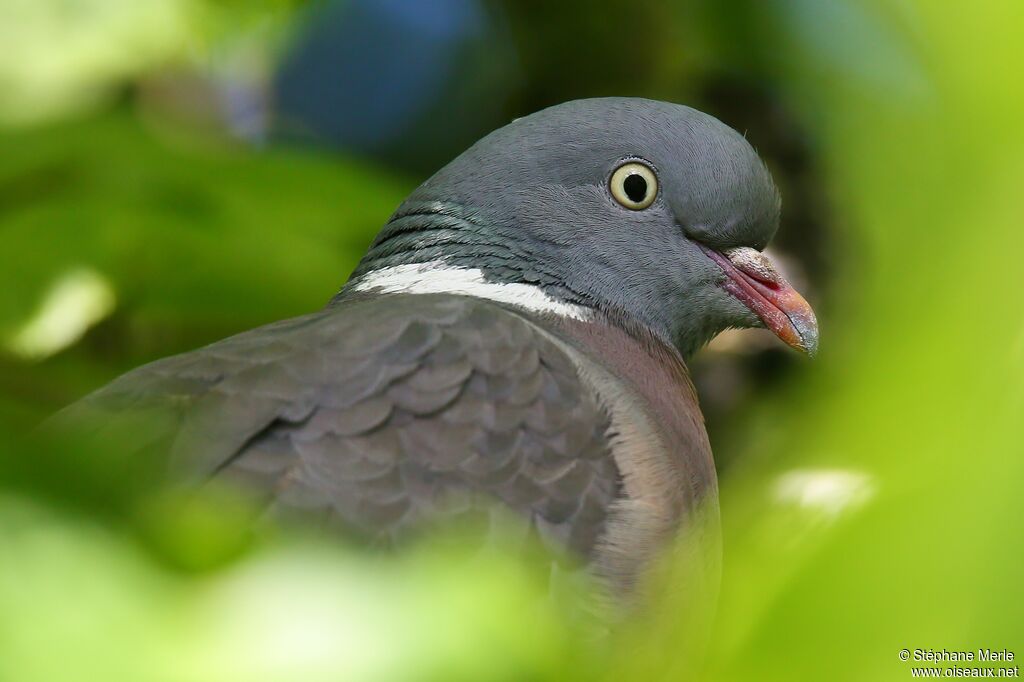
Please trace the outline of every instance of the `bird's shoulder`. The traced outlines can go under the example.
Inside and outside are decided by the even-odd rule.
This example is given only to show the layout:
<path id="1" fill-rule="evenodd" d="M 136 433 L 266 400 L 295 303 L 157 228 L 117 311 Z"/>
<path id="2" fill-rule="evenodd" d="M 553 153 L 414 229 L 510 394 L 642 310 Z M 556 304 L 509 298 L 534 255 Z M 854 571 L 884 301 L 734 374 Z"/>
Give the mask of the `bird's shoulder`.
<path id="1" fill-rule="evenodd" d="M 609 415 L 574 363 L 570 351 L 535 321 L 493 302 L 456 295 L 387 294 L 339 300 L 323 311 L 252 330 L 189 353 L 161 360 L 128 373 L 69 409 L 65 417 L 104 415 L 97 423 L 159 413 L 157 433 L 150 431 L 140 443 L 167 456 L 175 469 L 194 477 L 238 481 L 264 495 L 268 513 L 310 512 L 386 544 L 425 521 L 479 510 L 487 500 L 500 501 L 529 518 L 543 537 L 587 555 L 593 550 L 617 492 L 620 477 L 606 437 Z"/>

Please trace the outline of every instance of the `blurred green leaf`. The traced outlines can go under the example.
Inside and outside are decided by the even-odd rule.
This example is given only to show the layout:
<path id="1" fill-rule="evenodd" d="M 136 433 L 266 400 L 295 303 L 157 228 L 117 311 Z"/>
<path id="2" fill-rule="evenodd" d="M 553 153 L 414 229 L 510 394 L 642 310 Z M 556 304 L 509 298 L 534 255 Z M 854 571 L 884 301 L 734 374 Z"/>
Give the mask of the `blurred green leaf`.
<path id="1" fill-rule="evenodd" d="M 319 308 L 340 288 L 374 234 L 410 187 L 365 163 L 283 150 L 268 151 L 173 144 L 124 113 L 0 138 L 0 223 L 5 247 L 0 253 L 0 337 L 13 352 L 62 282 L 75 273 L 87 272 L 110 288 L 117 305 L 101 333 L 74 350 L 72 358 L 59 361 L 108 365 L 110 375 L 142 360 L 193 347 L 250 327 Z M 3 373 L 0 385 L 19 380 L 18 370 Z M 48 368 L 36 369 L 37 380 L 44 381 Z"/>
<path id="2" fill-rule="evenodd" d="M 466 554 L 449 543 L 445 551 L 423 548 L 388 562 L 306 542 L 276 543 L 219 572 L 194 580 L 170 573 L 122 538 L 97 525 L 61 515 L 20 498 L 1 495 L 0 506 L 0 674 L 1 679 L 145 682 L 149 680 L 244 682 L 367 680 L 503 681 L 564 679 L 589 670 L 577 654 L 582 646 L 560 610 L 547 598 L 544 583 L 521 563 L 504 554 Z"/>
<path id="3" fill-rule="evenodd" d="M 841 262 L 836 306 L 823 325 L 821 359 L 785 394 L 758 406 L 742 448 L 753 455 L 721 483 L 726 562 L 721 609 L 707 680 L 908 679 L 911 667 L 896 656 L 902 647 L 976 651 L 978 647 L 1020 649 L 1024 593 L 1012 570 L 1024 557 L 1024 506 L 1016 489 L 1024 471 L 1019 395 L 1024 376 L 1019 355 L 1024 309 L 1013 297 L 1024 240 L 1018 227 L 1019 193 L 1009 188 L 1024 184 L 1024 134 L 1017 122 L 1024 114 L 1024 87 L 1004 69 L 1024 62 L 1018 34 L 1024 22 L 1020 3 L 997 2 L 960 14 L 931 3 L 904 3 L 898 12 L 883 3 L 868 3 L 884 34 L 903 37 L 902 54 L 914 53 L 924 81 L 913 93 L 893 93 L 889 81 L 846 77 L 850 63 L 807 58 L 805 46 L 779 40 L 784 33 L 763 32 L 761 49 L 777 50 L 768 68 L 777 86 L 798 106 L 819 137 L 839 215 L 860 244 L 864 259 Z M 789 506 L 777 495 L 780 483 L 797 472 L 839 472 L 864 482 L 871 493 L 827 521 L 813 505 Z M 896 76 L 906 67 L 840 21 L 842 2 L 814 11 L 816 35 L 852 43 L 836 49 L 868 70 L 882 68 Z M 775 14 L 776 27 L 809 20 L 789 4 L 765 4 L 758 11 Z"/>
<path id="4" fill-rule="evenodd" d="M 274 23 L 281 25 L 290 8 L 299 3 L 291 0 L 262 0 L 246 3 L 217 0 L 147 0 L 141 3 L 130 0 L 3 0 L 0 4 L 0 43 L 6 47 L 0 53 L 0 83 L 4 92 L 0 99 L 0 126 L 19 126 L 49 120 L 92 107 L 102 102 L 131 79 L 163 66 L 208 58 L 216 45 L 245 32 Z"/>

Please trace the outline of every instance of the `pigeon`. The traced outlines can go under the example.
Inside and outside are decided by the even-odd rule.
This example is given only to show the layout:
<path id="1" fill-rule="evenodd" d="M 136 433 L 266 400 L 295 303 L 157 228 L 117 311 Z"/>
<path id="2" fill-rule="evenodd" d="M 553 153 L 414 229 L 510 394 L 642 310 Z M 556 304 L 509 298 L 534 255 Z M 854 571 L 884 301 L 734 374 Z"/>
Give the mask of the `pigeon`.
<path id="1" fill-rule="evenodd" d="M 520 521 L 529 534 L 570 556 L 615 593 L 628 594 L 669 544 L 702 518 L 718 521 L 717 482 L 712 453 L 686 360 L 725 328 L 767 327 L 789 346 L 813 355 L 819 335 L 813 311 L 762 252 L 779 227 L 780 197 L 768 170 L 743 136 L 711 116 L 681 105 L 636 98 L 597 98 L 566 102 L 516 120 L 484 137 L 413 191 L 384 225 L 343 287 L 321 311 L 261 327 L 133 370 L 59 413 L 56 422 L 89 423 L 102 432 L 135 418 L 132 446 L 196 485 L 218 480 L 250 490 L 262 515 L 325 525 L 375 547 L 396 547 L 429 527 L 468 520 L 481 521 L 486 535 L 493 508 Z"/>

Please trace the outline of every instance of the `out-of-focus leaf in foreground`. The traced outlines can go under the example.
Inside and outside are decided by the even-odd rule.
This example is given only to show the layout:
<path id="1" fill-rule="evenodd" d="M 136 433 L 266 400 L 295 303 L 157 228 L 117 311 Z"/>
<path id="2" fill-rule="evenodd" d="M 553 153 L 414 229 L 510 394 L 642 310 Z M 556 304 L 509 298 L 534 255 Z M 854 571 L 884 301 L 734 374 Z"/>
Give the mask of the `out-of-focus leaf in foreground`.
<path id="1" fill-rule="evenodd" d="M 722 597 L 709 666 L 700 677 L 715 680 L 908 680 L 913 663 L 900 660 L 900 649 L 971 651 L 1007 648 L 1020 656 L 1024 645 L 1024 596 L 1018 570 L 1024 557 L 1024 496 L 1024 421 L 1022 415 L 1024 308 L 1018 295 L 1024 239 L 1020 190 L 1024 183 L 1024 83 L 1012 75 L 1024 62 L 1024 5 L 997 1 L 959 13 L 936 3 L 866 4 L 860 9 L 885 29 L 865 38 L 826 21 L 846 11 L 814 11 L 817 35 L 860 42 L 827 49 L 864 62 L 863 74 L 879 68 L 879 54 L 913 56 L 892 68 L 921 74 L 918 86 L 905 90 L 891 79 L 850 78 L 809 42 L 791 36 L 806 29 L 808 7 L 846 3 L 752 4 L 760 51 L 755 66 L 783 90 L 821 140 L 830 187 L 853 248 L 837 266 L 838 297 L 822 326 L 822 354 L 797 383 L 752 414 L 742 462 L 721 480 L 725 566 Z M 872 50 L 881 38 L 903 41 L 899 50 Z"/>
<path id="2" fill-rule="evenodd" d="M 521 521 L 501 514 L 487 520 L 489 542 L 483 545 L 475 527 L 446 528 L 391 553 L 349 544 L 342 534 L 315 531 L 316 524 L 272 523 L 263 517 L 265 506 L 240 491 L 217 486 L 176 486 L 162 463 L 137 451 L 140 421 L 120 431 L 52 427 L 30 439 L 0 445 L 0 679 L 115 681 L 229 681 L 262 682 L 357 680 L 557 680 L 595 677 L 599 655 L 591 646 L 596 626 L 588 583 L 577 571 L 564 572 L 552 599 L 550 554 L 525 540 Z"/>
<path id="3" fill-rule="evenodd" d="M 194 577 L 170 571 L 124 537 L 86 519 L 75 518 L 6 493 L 0 499 L 0 678 L 44 682 L 72 679 L 86 681 L 208 680 L 250 682 L 354 680 L 556 680 L 571 677 L 570 665 L 579 665 L 572 633 L 534 575 L 508 556 L 482 554 L 469 559 L 457 549 L 423 549 L 386 562 L 318 543 L 295 541 L 271 544 L 218 571 Z"/>

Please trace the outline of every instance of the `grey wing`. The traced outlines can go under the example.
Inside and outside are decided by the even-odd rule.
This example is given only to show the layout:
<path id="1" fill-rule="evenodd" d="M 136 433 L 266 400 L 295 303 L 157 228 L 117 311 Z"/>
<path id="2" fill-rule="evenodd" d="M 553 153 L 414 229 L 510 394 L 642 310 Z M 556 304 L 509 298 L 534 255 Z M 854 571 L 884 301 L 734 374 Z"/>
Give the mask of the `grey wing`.
<path id="1" fill-rule="evenodd" d="M 588 558 L 592 554 L 616 494 L 619 477 L 606 440 L 609 419 L 565 352 L 528 320 L 486 301 L 457 296 L 392 295 L 338 303 L 322 312 L 260 328 L 195 351 L 148 365 L 124 376 L 69 409 L 67 416 L 110 425 L 111 415 L 146 414 L 150 426 L 138 447 L 163 451 L 176 469 L 197 477 L 242 481 L 263 494 L 270 513 L 313 513 L 381 544 L 394 542 L 428 522 L 475 511 L 497 499 L 525 517 L 547 538 Z"/>

